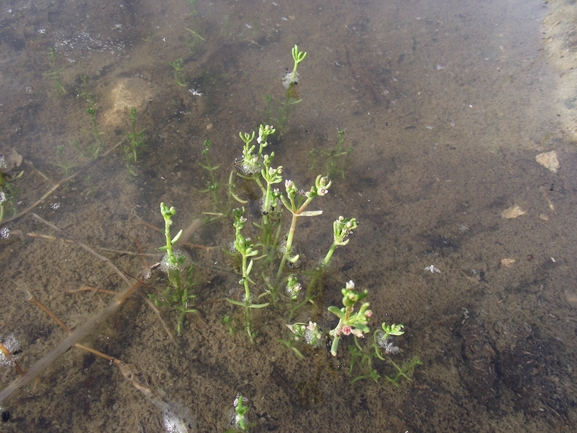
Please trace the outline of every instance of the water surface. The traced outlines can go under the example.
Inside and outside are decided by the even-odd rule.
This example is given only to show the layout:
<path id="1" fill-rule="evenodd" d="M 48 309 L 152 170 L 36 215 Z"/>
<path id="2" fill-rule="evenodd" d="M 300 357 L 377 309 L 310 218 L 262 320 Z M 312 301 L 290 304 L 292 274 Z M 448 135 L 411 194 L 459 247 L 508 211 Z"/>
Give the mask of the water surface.
<path id="1" fill-rule="evenodd" d="M 360 220 L 349 244 L 337 250 L 316 304 L 299 312 L 298 321 L 316 320 L 326 331 L 337 323 L 326 307 L 341 304 L 341 289 L 349 279 L 369 291 L 373 330 L 383 322 L 404 324 L 406 333 L 395 341 L 402 351 L 390 359 L 400 365 L 418 356 L 422 362 L 397 388 L 384 377 L 396 374 L 391 362 L 374 361 L 380 380 L 350 381 L 362 371 L 349 375 L 351 340 L 343 339 L 336 359 L 323 348 L 307 351 L 304 361 L 276 340 L 288 338 L 286 308 L 255 311 L 256 342 L 252 345 L 242 328 L 243 314 L 224 299 L 241 295 L 234 263 L 223 252 L 235 238 L 230 215 L 215 219 L 192 233 L 186 247 L 196 265 L 195 304 L 200 314 L 188 314 L 182 335 L 171 342 L 158 317 L 140 294 L 133 295 L 122 309 L 82 343 L 144 371 L 153 386 L 192 418 L 198 432 L 225 431 L 236 395 L 246 396 L 254 431 L 527 432 L 571 431 L 575 429 L 576 238 L 575 121 L 575 42 L 570 23 L 577 12 L 573 2 L 418 0 L 340 2 L 328 1 L 196 1 L 141 1 L 121 2 L 11 2 L 0 9 L 2 155 L 21 155 L 23 176 L 13 181 L 14 203 L 6 203 L 0 252 L 2 272 L 0 332 L 20 340 L 19 362 L 25 370 L 65 338 L 65 334 L 46 314 L 25 300 L 27 289 L 73 329 L 112 302 L 108 294 L 91 292 L 66 293 L 65 288 L 87 286 L 123 292 L 128 286 L 107 264 L 31 216 L 32 211 L 107 258 L 129 276 L 138 276 L 145 265 L 137 253 L 141 246 L 148 267 L 161 258 L 156 249 L 163 244 L 160 201 L 176 207 L 175 229 L 188 227 L 195 218 L 226 209 L 230 168 L 243 151 L 239 131 L 250 132 L 267 120 L 282 129 L 269 148 L 286 177 L 307 191 L 317 174 L 325 174 L 328 154 L 338 143 L 338 130 L 344 131 L 343 147 L 353 149 L 343 176 L 335 172 L 329 194 L 312 202 L 324 215 L 299 221 L 296 239 L 302 265 L 296 272 L 310 271 L 332 243 L 332 222 L 341 215 Z M 3 406 L 12 417 L 1 426 L 7 431 L 163 431 L 160 412 L 112 363 L 73 348 Z M 291 50 L 294 44 L 309 54 L 299 67 L 298 102 L 284 124 L 264 98 L 285 99 L 281 78 L 292 65 Z M 129 109 L 135 107 L 138 130 L 145 129 L 146 147 L 127 168 L 125 161 L 126 134 L 130 132 Z M 200 167 L 204 140 L 211 140 L 210 156 L 220 187 L 217 205 L 204 191 L 209 174 Z M 236 192 L 247 200 L 247 237 L 259 215 L 257 187 L 238 181 Z M 536 155 L 555 150 L 560 167 L 555 173 L 536 162 Z M 165 286 L 162 276 L 156 276 L 139 293 L 161 293 Z M 13 368 L 5 368 L 0 377 L 2 389 L 17 377 Z M 160 310 L 167 327 L 174 333 L 176 312 Z M 234 336 L 221 321 L 227 315 L 233 318 Z M 267 288 L 259 275 L 255 276 L 257 295 Z M 181 76 L 168 64 L 182 58 Z M 87 109 L 94 108 L 94 125 Z"/>

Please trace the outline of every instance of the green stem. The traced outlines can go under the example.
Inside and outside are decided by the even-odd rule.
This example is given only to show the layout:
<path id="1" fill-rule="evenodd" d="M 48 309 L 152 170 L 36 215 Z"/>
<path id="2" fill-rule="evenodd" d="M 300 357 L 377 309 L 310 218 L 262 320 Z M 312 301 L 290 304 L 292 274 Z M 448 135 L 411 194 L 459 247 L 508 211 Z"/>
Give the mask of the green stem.
<path id="1" fill-rule="evenodd" d="M 251 330 L 251 310 L 250 312 L 251 304 L 251 298 L 249 282 L 249 276 L 247 260 L 249 258 L 244 253 L 242 256 L 242 272 L 245 295 L 244 305 L 245 311 L 245 328 L 250 339 L 251 343 L 254 343 L 254 336 Z"/>
<path id="2" fill-rule="evenodd" d="M 277 274 L 276 279 L 276 284 L 278 287 L 282 273 L 284 269 L 284 266 L 290 254 L 291 250 L 297 223 L 299 218 L 299 214 L 293 213 L 293 216 L 285 248 Z"/>
<path id="3" fill-rule="evenodd" d="M 324 259 L 322 263 L 322 266 L 325 267 L 327 266 L 332 256 L 336 249 L 337 245 L 334 241 L 333 243 Z"/>

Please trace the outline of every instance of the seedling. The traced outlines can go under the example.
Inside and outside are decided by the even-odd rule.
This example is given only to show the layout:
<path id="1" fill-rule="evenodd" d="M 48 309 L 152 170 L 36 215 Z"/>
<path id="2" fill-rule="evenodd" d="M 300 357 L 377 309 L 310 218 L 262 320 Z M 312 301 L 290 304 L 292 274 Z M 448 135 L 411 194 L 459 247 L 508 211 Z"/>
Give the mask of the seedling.
<path id="1" fill-rule="evenodd" d="M 296 44 L 292 49 L 292 54 L 294 65 L 292 71 L 288 69 L 282 79 L 283 86 L 287 89 L 284 100 L 280 101 L 265 93 L 264 96 L 266 103 L 266 107 L 264 113 L 264 117 L 265 123 L 273 123 L 276 125 L 278 136 L 282 135 L 286 130 L 290 113 L 294 110 L 295 106 L 301 101 L 295 87 L 298 83 L 298 75 L 297 71 L 298 67 L 308 53 L 299 51 Z"/>
<path id="2" fill-rule="evenodd" d="M 186 76 L 184 73 L 184 69 L 182 66 L 183 61 L 182 57 L 181 57 L 172 62 L 169 62 L 169 64 L 174 70 L 174 78 L 178 86 L 185 87 L 188 85 Z"/>
<path id="3" fill-rule="evenodd" d="M 192 55 L 196 54 L 199 47 L 201 41 L 206 43 L 206 40 L 196 32 L 194 30 L 187 28 L 184 29 L 186 30 L 192 34 L 192 37 L 188 37 L 186 40 L 186 44 L 191 51 Z"/>
<path id="4" fill-rule="evenodd" d="M 48 53 L 51 69 L 47 72 L 42 75 L 52 77 L 53 81 L 53 86 L 57 97 L 61 97 L 66 96 L 67 92 L 62 79 L 62 73 L 65 69 L 65 67 L 59 67 L 56 57 L 56 52 L 54 48 L 51 48 Z"/>
<path id="5" fill-rule="evenodd" d="M 132 107 L 129 114 L 130 118 L 131 130 L 126 135 L 129 141 L 129 146 L 124 146 L 125 158 L 125 163 L 127 168 L 132 175 L 136 176 L 136 174 L 132 168 L 132 163 L 136 163 L 138 158 L 138 154 L 141 150 L 145 148 L 144 135 L 144 129 L 137 132 L 135 124 L 136 124 L 136 108 Z"/>
<path id="6" fill-rule="evenodd" d="M 337 176 L 344 180 L 348 163 L 353 150 L 352 146 L 345 149 L 343 145 L 344 139 L 344 130 L 338 128 L 338 141 L 334 148 L 322 154 L 327 157 L 327 164 L 326 169 L 329 177 L 333 178 Z"/>
<path id="7" fill-rule="evenodd" d="M 12 211 L 12 216 L 17 215 L 17 202 L 16 198 L 19 191 L 19 187 L 17 187 L 10 183 L 6 183 L 3 189 L 4 190 L 0 189 L 0 223 L 3 219 L 5 214 L 5 209 L 8 208 Z"/>
<path id="8" fill-rule="evenodd" d="M 291 87 L 298 83 L 298 71 L 297 73 L 298 66 L 305 58 L 307 54 L 306 52 L 302 52 L 298 50 L 298 46 L 295 44 L 291 51 L 294 63 L 293 70 L 286 74 L 283 80 L 283 85 L 290 91 Z"/>
<path id="9" fill-rule="evenodd" d="M 293 350 L 300 358 L 305 359 L 305 357 L 296 346 L 299 345 L 305 344 L 314 348 L 322 346 L 326 338 L 317 323 L 310 321 L 307 323 L 295 323 L 291 325 L 286 325 L 292 333 L 289 340 L 277 340 L 281 343 Z"/>
<path id="10" fill-rule="evenodd" d="M 93 158 L 96 159 L 99 155 L 102 149 L 102 141 L 100 137 L 103 133 L 99 131 L 96 119 L 96 111 L 94 107 L 88 107 L 86 111 L 90 118 L 92 125 L 92 130 L 88 131 L 93 137 L 96 142 L 96 146 L 91 144 L 88 146 L 88 150 Z"/>
<path id="11" fill-rule="evenodd" d="M 320 152 L 317 148 L 313 148 L 308 154 L 309 160 L 309 169 L 314 169 L 317 163 L 317 159 L 321 156 L 321 160 L 325 161 L 326 171 L 329 177 L 333 179 L 337 177 L 344 179 L 346 175 L 347 167 L 351 155 L 353 151 L 353 146 L 346 148 L 343 146 L 344 140 L 344 129 L 338 129 L 338 140 L 335 146 L 329 150 Z"/>
<path id="12" fill-rule="evenodd" d="M 91 107 L 95 102 L 92 94 L 89 89 L 88 82 L 88 78 L 84 73 L 81 77 L 81 83 L 79 88 L 77 92 L 77 98 L 81 98 L 85 100 Z"/>
<path id="13" fill-rule="evenodd" d="M 387 325 L 384 321 L 381 326 L 382 330 L 377 330 L 373 332 L 373 337 L 372 341 L 368 346 L 362 347 L 360 343 L 360 339 L 354 335 L 354 345 L 349 345 L 349 350 L 351 354 L 351 362 L 349 368 L 349 376 L 353 371 L 356 364 L 365 373 L 355 377 L 351 383 L 364 379 L 372 379 L 377 382 L 380 376 L 373 367 L 373 358 L 377 358 L 383 361 L 387 360 L 382 353 L 383 348 L 386 355 L 390 355 L 397 354 L 400 350 L 394 343 L 391 336 L 399 336 L 403 334 L 403 325 Z"/>
<path id="14" fill-rule="evenodd" d="M 253 258 L 259 254 L 250 239 L 243 236 L 242 231 L 247 220 L 244 216 L 244 208 L 233 210 L 235 234 L 235 239 L 234 246 L 236 251 L 241 255 L 242 263 L 242 270 L 241 268 L 242 277 L 239 283 L 243 286 L 244 290 L 243 298 L 239 301 L 227 297 L 227 301 L 234 305 L 245 308 L 245 329 L 252 343 L 254 343 L 254 339 L 257 333 L 252 330 L 252 317 L 251 310 L 268 307 L 269 303 L 257 304 L 252 304 L 252 296 L 250 288 L 250 284 L 256 284 L 250 277 L 254 262 Z"/>
<path id="15" fill-rule="evenodd" d="M 191 14 L 192 16 L 196 16 L 197 14 L 196 6 L 197 0 L 188 0 L 188 1 L 191 6 Z"/>
<path id="16" fill-rule="evenodd" d="M 226 326 L 228 330 L 229 335 L 232 336 L 233 336 L 235 332 L 234 328 L 232 324 L 233 319 L 230 316 L 226 315 L 220 320 L 220 323 Z"/>
<path id="17" fill-rule="evenodd" d="M 202 168 L 208 171 L 209 177 L 206 181 L 207 188 L 200 191 L 204 193 L 210 193 L 212 196 L 214 209 L 218 209 L 219 205 L 218 191 L 220 186 L 215 173 L 219 168 L 219 166 L 213 166 L 209 158 L 209 151 L 211 144 L 210 140 L 205 140 L 203 144 L 204 148 L 201 155 L 205 157 L 205 164 L 199 163 Z"/>
<path id="18" fill-rule="evenodd" d="M 247 432 L 250 428 L 254 427 L 257 423 L 248 423 L 247 418 L 248 407 L 243 404 L 248 400 L 241 395 L 238 395 L 233 403 L 234 407 L 234 414 L 232 419 L 230 423 L 230 427 L 225 431 L 228 433 Z"/>
<path id="19" fill-rule="evenodd" d="M 264 97 L 266 104 L 263 118 L 265 124 L 274 124 L 277 132 L 278 137 L 282 136 L 287 130 L 290 115 L 296 107 L 296 104 L 300 103 L 303 99 L 294 98 L 294 96 L 289 98 L 286 97 L 282 100 L 278 100 L 265 92 Z"/>
<path id="20" fill-rule="evenodd" d="M 21 177 L 25 173 L 22 171 L 15 176 L 8 172 L 14 167 L 8 166 L 10 164 L 3 155 L 0 155 L 0 222 L 2 222 L 7 208 L 11 209 L 14 217 L 17 213 L 17 202 L 16 197 L 20 188 L 15 186 L 11 182 Z M 0 236 L 0 238 L 4 238 L 8 237 L 9 230 L 5 227 Z"/>
<path id="21" fill-rule="evenodd" d="M 64 150 L 64 145 L 58 145 L 57 148 L 58 161 L 51 163 L 63 171 L 63 177 L 66 178 L 70 175 L 70 170 L 77 166 L 68 160 L 65 155 Z"/>
<path id="22" fill-rule="evenodd" d="M 179 240 L 183 232 L 181 229 L 174 238 L 171 237 L 170 228 L 173 224 L 172 219 L 176 212 L 174 207 L 168 208 L 164 203 L 160 203 L 160 208 L 165 224 L 165 245 L 157 249 L 160 251 L 167 251 L 160 264 L 161 269 L 167 273 L 169 282 L 168 286 L 161 296 L 154 294 L 150 294 L 149 297 L 155 305 L 176 310 L 179 314 L 177 325 L 177 332 L 180 336 L 182 326 L 188 313 L 196 313 L 197 311 L 189 306 L 190 301 L 196 296 L 188 293 L 193 284 L 192 279 L 194 268 L 193 264 L 186 266 L 187 256 L 182 252 L 173 248 L 174 244 Z"/>
<path id="23" fill-rule="evenodd" d="M 398 383 L 401 378 L 405 378 L 408 382 L 412 380 L 409 374 L 411 374 L 415 367 L 423 364 L 417 356 L 414 356 L 412 360 L 405 363 L 400 366 L 392 361 L 390 361 L 393 365 L 397 371 L 396 375 L 393 377 L 387 377 L 387 379 L 397 387 L 400 385 Z"/>

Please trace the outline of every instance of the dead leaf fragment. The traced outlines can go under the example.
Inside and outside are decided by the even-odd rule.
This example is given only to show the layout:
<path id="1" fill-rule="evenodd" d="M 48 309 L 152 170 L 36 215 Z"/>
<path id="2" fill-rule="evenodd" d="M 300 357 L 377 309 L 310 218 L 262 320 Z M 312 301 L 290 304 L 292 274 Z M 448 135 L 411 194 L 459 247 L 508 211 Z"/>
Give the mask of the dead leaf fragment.
<path id="1" fill-rule="evenodd" d="M 550 170 L 551 172 L 556 173 L 560 166 L 557 156 L 556 151 L 551 151 L 549 152 L 541 153 L 536 156 L 536 161 L 541 165 Z"/>
<path id="2" fill-rule="evenodd" d="M 505 219 L 513 219 L 525 214 L 527 212 L 520 207 L 521 206 L 515 205 L 508 208 L 501 213 L 501 217 Z"/>

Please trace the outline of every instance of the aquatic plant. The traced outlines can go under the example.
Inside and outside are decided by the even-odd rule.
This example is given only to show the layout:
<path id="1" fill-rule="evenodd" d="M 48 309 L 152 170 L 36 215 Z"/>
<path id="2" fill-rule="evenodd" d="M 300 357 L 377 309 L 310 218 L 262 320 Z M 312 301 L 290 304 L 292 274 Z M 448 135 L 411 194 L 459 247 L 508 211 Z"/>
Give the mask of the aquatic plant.
<path id="1" fill-rule="evenodd" d="M 182 66 L 183 61 L 182 57 L 181 57 L 172 62 L 169 62 L 169 64 L 174 70 L 174 77 L 175 81 L 178 85 L 182 87 L 186 87 L 188 84 L 186 75 L 184 73 L 184 69 Z"/>
<path id="2" fill-rule="evenodd" d="M 245 329 L 252 343 L 257 333 L 252 329 L 252 309 L 258 309 L 267 307 L 270 303 L 254 304 L 252 302 L 253 298 L 251 292 L 250 285 L 256 283 L 250 278 L 250 274 L 253 268 L 254 262 L 253 258 L 260 253 L 254 248 L 254 244 L 241 233 L 247 220 L 244 216 L 244 208 L 233 210 L 235 234 L 234 248 L 241 255 L 241 279 L 239 282 L 243 287 L 244 293 L 240 301 L 229 298 L 225 298 L 230 303 L 244 308 L 245 312 Z"/>
<path id="3" fill-rule="evenodd" d="M 377 382 L 380 376 L 373 367 L 373 358 L 377 358 L 383 361 L 387 360 L 382 353 L 383 349 L 385 355 L 393 355 L 399 353 L 400 349 L 394 343 L 392 336 L 399 336 L 404 334 L 403 330 L 403 325 L 399 324 L 387 325 L 384 321 L 381 326 L 382 330 L 374 330 L 372 342 L 364 346 L 361 346 L 359 338 L 354 335 L 354 345 L 349 345 L 349 351 L 351 355 L 351 359 L 349 367 L 349 376 L 353 373 L 355 366 L 358 366 L 362 373 L 356 376 L 352 381 L 353 383 L 359 380 L 368 379 L 372 379 Z"/>
<path id="4" fill-rule="evenodd" d="M 344 141 L 344 130 L 338 128 L 338 138 L 336 146 L 322 154 L 327 158 L 326 171 L 331 178 L 338 177 L 344 180 L 348 163 L 353 150 L 352 146 L 345 149 L 343 145 Z"/>
<path id="5" fill-rule="evenodd" d="M 322 175 L 318 175 L 313 186 L 303 195 L 299 194 L 299 191 L 294 182 L 290 180 L 285 180 L 286 197 L 280 194 L 280 199 L 284 206 L 292 215 L 292 221 L 287 236 L 286 244 L 283 249 L 283 253 L 276 278 L 276 285 L 280 282 L 285 263 L 288 261 L 295 264 L 300 256 L 292 254 L 293 242 L 297 223 L 300 217 L 307 216 L 317 216 L 322 214 L 322 210 L 312 211 L 307 211 L 306 209 L 315 197 L 326 195 L 331 184 L 327 177 L 323 177 Z"/>
<path id="6" fill-rule="evenodd" d="M 132 167 L 132 163 L 137 162 L 139 152 L 146 147 L 144 140 L 144 135 L 145 129 L 138 131 L 136 129 L 136 107 L 131 107 L 129 114 L 131 129 L 126 135 L 129 141 L 129 145 L 124 146 L 125 159 L 125 163 L 128 170 L 132 175 L 137 176 Z"/>
<path id="7" fill-rule="evenodd" d="M 320 158 L 322 164 L 324 164 L 327 175 L 332 179 L 337 178 L 345 179 L 348 163 L 353 151 L 353 146 L 346 148 L 343 146 L 344 140 L 344 129 L 337 129 L 338 139 L 334 147 L 326 151 L 320 151 L 316 148 L 311 149 L 308 154 L 309 162 L 309 169 L 314 170 L 316 167 Z"/>
<path id="8" fill-rule="evenodd" d="M 299 51 L 298 47 L 295 43 L 291 51 L 294 63 L 292 71 L 288 71 L 285 75 L 283 79 L 283 85 L 288 89 L 297 84 L 298 84 L 298 78 L 299 78 L 297 70 L 299 65 L 306 57 L 308 53 Z"/>
<path id="9" fill-rule="evenodd" d="M 328 333 L 334 338 L 331 345 L 331 355 L 337 356 L 339 341 L 342 336 L 353 335 L 360 338 L 370 331 L 368 326 L 369 320 L 372 315 L 372 311 L 368 309 L 369 303 L 365 301 L 357 312 L 354 311 L 355 305 L 364 299 L 368 295 L 368 291 L 357 292 L 353 281 L 349 281 L 341 291 L 343 295 L 342 302 L 344 307 L 340 309 L 334 306 L 328 307 L 328 310 L 339 318 L 337 326 Z"/>
<path id="10" fill-rule="evenodd" d="M 65 69 L 64 65 L 61 68 L 58 64 L 56 56 L 56 52 L 54 48 L 50 48 L 48 52 L 49 58 L 50 67 L 50 71 L 44 73 L 43 75 L 48 77 L 52 77 L 53 82 L 53 86 L 56 96 L 60 98 L 64 96 L 68 93 L 65 87 L 63 82 L 62 73 Z"/>
<path id="11" fill-rule="evenodd" d="M 247 418 L 248 407 L 244 403 L 249 401 L 241 395 L 238 395 L 235 399 L 233 404 L 234 410 L 231 421 L 229 423 L 229 427 L 226 431 L 226 433 L 230 433 L 247 432 L 250 428 L 254 427 L 257 423 L 248 423 Z"/>
<path id="12" fill-rule="evenodd" d="M 390 361 L 395 368 L 396 369 L 396 373 L 394 377 L 387 376 L 387 379 L 397 387 L 399 386 L 398 383 L 401 378 L 405 378 L 408 382 L 412 380 L 410 376 L 409 376 L 416 366 L 423 364 L 418 357 L 419 356 L 414 356 L 411 360 L 404 363 L 400 366 L 393 362 L 392 360 Z"/>
<path id="13" fill-rule="evenodd" d="M 192 279 L 194 268 L 193 264 L 187 263 L 188 256 L 183 252 L 173 248 L 175 243 L 179 240 L 183 232 L 181 229 L 173 238 L 171 235 L 172 218 L 177 210 L 173 207 L 167 207 L 164 203 L 160 203 L 160 208 L 165 224 L 164 234 L 165 236 L 165 245 L 157 249 L 166 252 L 160 263 L 160 267 L 168 276 L 169 283 L 162 295 L 152 294 L 148 294 L 154 305 L 176 310 L 179 314 L 177 322 L 177 334 L 180 335 L 182 326 L 188 313 L 196 313 L 197 310 L 189 306 L 190 301 L 196 296 L 188 292 L 192 289 L 193 283 Z"/>
<path id="14" fill-rule="evenodd" d="M 263 121 L 267 124 L 274 124 L 277 132 L 276 136 L 281 137 L 287 130 L 290 115 L 296 107 L 296 105 L 303 100 L 294 97 L 278 100 L 265 92 L 264 97 L 266 104 L 264 111 Z"/>
<path id="15" fill-rule="evenodd" d="M 77 166 L 73 162 L 69 162 L 65 154 L 63 145 L 57 145 L 57 153 L 58 159 L 56 162 L 52 162 L 52 164 L 59 168 L 63 171 L 63 177 L 65 178 L 70 175 L 70 170 Z"/>
<path id="16" fill-rule="evenodd" d="M 23 175 L 24 171 L 19 172 L 18 174 L 14 175 L 9 172 L 12 167 L 8 167 L 5 156 L 0 154 L 0 222 L 2 222 L 8 209 L 12 210 L 12 216 L 17 215 L 17 196 L 20 188 L 11 183 Z M 9 233 L 8 229 L 5 227 L 0 235 L 0 238 L 7 238 Z"/>
<path id="17" fill-rule="evenodd" d="M 204 140 L 203 147 L 202 155 L 205 159 L 205 163 L 199 163 L 200 166 L 208 172 L 210 178 L 206 180 L 206 188 L 200 191 L 204 193 L 209 193 L 212 195 L 213 205 L 215 209 L 219 209 L 220 201 L 218 195 L 220 184 L 217 179 L 215 171 L 219 169 L 219 166 L 214 166 L 211 162 L 209 156 L 209 151 L 211 144 L 210 140 Z"/>
<path id="18" fill-rule="evenodd" d="M 296 105 L 302 101 L 299 97 L 295 87 L 298 83 L 298 75 L 297 71 L 298 65 L 306 58 L 307 53 L 299 51 L 296 44 L 292 49 L 292 55 L 294 63 L 293 70 L 287 70 L 282 79 L 283 86 L 287 89 L 284 100 L 278 100 L 266 93 L 263 95 L 266 102 L 266 107 L 264 111 L 264 122 L 267 124 L 272 124 L 276 125 L 277 136 L 281 136 L 286 131 L 289 117 Z"/>
<path id="19" fill-rule="evenodd" d="M 291 330 L 291 334 L 288 340 L 279 339 L 277 341 L 294 351 L 300 358 L 305 359 L 305 357 L 297 346 L 302 346 L 306 345 L 312 347 L 312 348 L 321 347 L 326 339 L 326 336 L 317 323 L 310 321 L 308 324 L 299 322 L 285 325 Z"/>
<path id="20" fill-rule="evenodd" d="M 194 30 L 187 28 L 184 29 L 190 32 L 192 36 L 191 37 L 187 37 L 186 42 L 186 44 L 190 50 L 192 55 L 196 55 L 198 51 L 199 46 L 201 42 L 206 42 L 206 40 Z"/>
<path id="21" fill-rule="evenodd" d="M 96 146 L 92 144 L 88 145 L 88 150 L 93 158 L 96 159 L 99 155 L 102 149 L 103 143 L 101 137 L 104 133 L 99 131 L 98 125 L 96 119 L 96 112 L 95 108 L 91 106 L 86 109 L 86 111 L 90 118 L 92 126 L 92 130 L 85 131 L 91 134 L 96 142 Z"/>
<path id="22" fill-rule="evenodd" d="M 84 99 L 86 103 L 90 106 L 93 106 L 95 101 L 93 96 L 89 88 L 88 83 L 88 77 L 84 74 L 80 76 L 81 82 L 81 83 L 78 89 L 77 90 L 77 96 L 75 97 L 79 98 Z"/>

